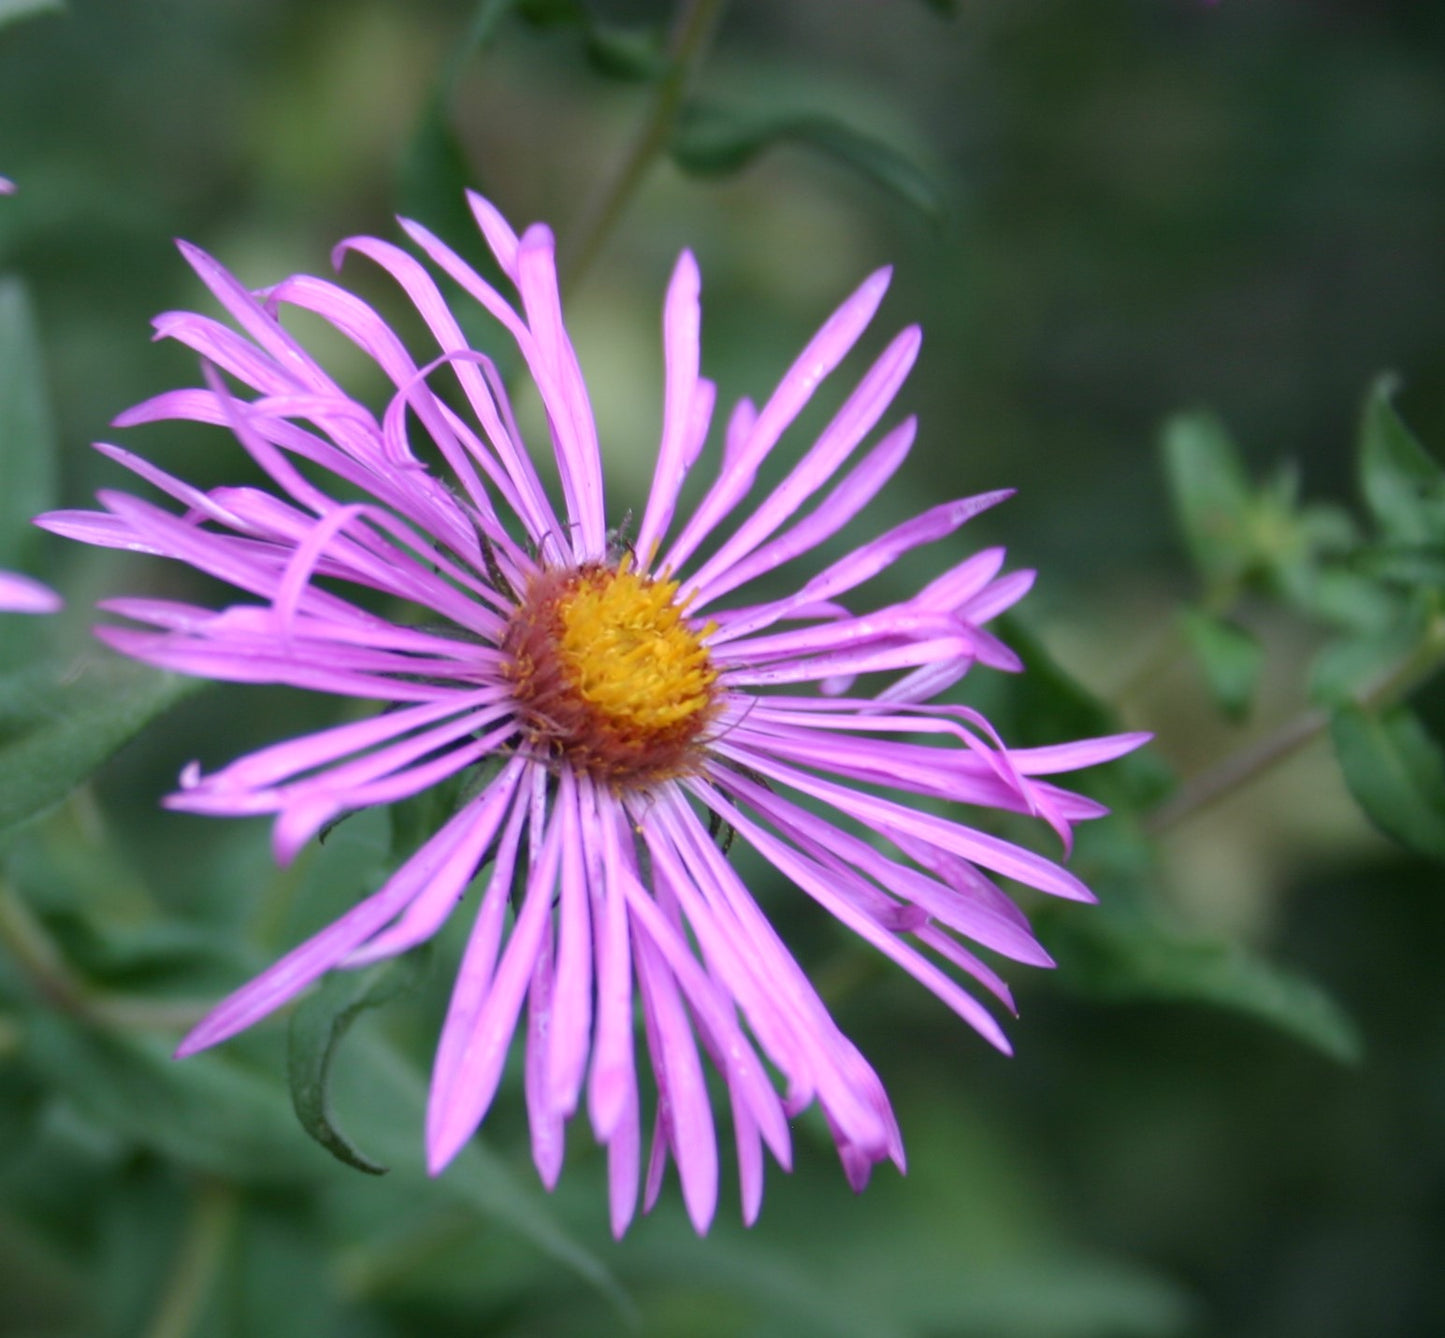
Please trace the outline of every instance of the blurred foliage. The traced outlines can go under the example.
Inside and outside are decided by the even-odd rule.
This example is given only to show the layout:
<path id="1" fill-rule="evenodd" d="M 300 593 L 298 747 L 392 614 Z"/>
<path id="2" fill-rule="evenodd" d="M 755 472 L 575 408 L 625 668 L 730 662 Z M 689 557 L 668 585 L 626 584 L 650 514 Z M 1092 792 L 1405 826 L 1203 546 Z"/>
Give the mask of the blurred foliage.
<path id="1" fill-rule="evenodd" d="M 658 0 L 73 0 L 0 2 L 0 169 L 20 186 L 0 207 L 0 561 L 63 586 L 68 612 L 0 628 L 0 1335 L 105 1338 L 596 1334 L 1112 1338 L 1117 1335 L 1415 1335 L 1444 1330 L 1445 986 L 1441 985 L 1445 591 L 1445 251 L 1445 9 L 1434 5 L 1152 0 L 961 5 L 943 0 L 737 0 L 683 70 L 676 13 Z M 150 315 L 199 297 L 167 239 L 194 238 L 255 284 L 321 265 L 338 236 L 390 230 L 395 206 L 479 257 L 460 188 L 483 187 L 515 221 L 549 218 L 569 255 L 586 256 L 589 222 L 616 214 L 569 308 L 622 495 L 643 485 L 659 417 L 656 304 L 676 249 L 692 245 L 706 275 L 705 363 L 728 397 L 762 393 L 833 298 L 874 265 L 896 264 L 890 321 L 922 320 L 929 342 L 909 396 L 923 423 L 914 462 L 868 518 L 881 527 L 953 491 L 1025 483 L 1021 498 L 969 526 L 969 547 L 1002 540 L 1043 575 L 1008 638 L 1028 672 L 964 684 L 1011 743 L 1040 744 L 1124 726 L 1156 730 L 1158 746 L 1083 779 L 1116 815 L 1083 831 L 1072 862 L 1102 905 L 1029 907 L 1061 969 L 1023 979 L 1013 1062 L 985 1053 L 944 1009 L 752 868 L 746 874 L 894 1095 L 912 1166 L 851 1199 L 820 1122 L 801 1119 L 796 1173 L 771 1176 L 761 1223 L 745 1233 L 725 1207 L 709 1240 L 694 1240 L 674 1192 L 619 1245 L 606 1237 L 603 1161 L 581 1128 L 550 1200 L 528 1166 L 519 1076 L 462 1159 L 433 1181 L 420 1160 L 426 1071 L 461 944 L 449 929 L 409 991 L 367 974 L 330 981 L 276 1026 L 175 1065 L 170 1042 L 222 992 L 370 888 L 439 821 L 453 795 L 347 820 L 285 872 L 272 867 L 264 831 L 159 811 L 176 772 L 335 719 L 335 705 L 276 690 L 195 686 L 100 658 L 86 638 L 93 599 L 117 591 L 192 594 L 187 575 L 43 540 L 25 518 L 118 479 L 86 446 L 123 407 L 195 376 L 183 355 L 143 337 Z M 202 486 L 236 481 L 239 451 L 156 427 L 144 449 Z M 916 554 L 878 583 L 903 592 L 939 558 Z M 327 1157 L 320 1143 L 391 1171 L 371 1177 Z"/>

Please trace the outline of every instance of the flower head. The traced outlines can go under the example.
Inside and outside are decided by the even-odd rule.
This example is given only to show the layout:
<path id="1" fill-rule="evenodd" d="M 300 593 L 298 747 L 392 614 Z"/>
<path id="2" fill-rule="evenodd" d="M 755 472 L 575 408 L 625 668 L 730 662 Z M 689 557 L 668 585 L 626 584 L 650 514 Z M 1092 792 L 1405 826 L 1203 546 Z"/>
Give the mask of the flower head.
<path id="1" fill-rule="evenodd" d="M 782 597 L 746 593 L 858 519 L 909 453 L 915 422 L 904 418 L 864 450 L 917 356 L 918 329 L 894 337 L 777 485 L 744 507 L 763 461 L 872 320 L 890 276 L 874 273 L 825 322 L 759 409 L 744 399 L 729 417 L 712 480 L 690 515 L 677 515 L 684 482 L 705 457 L 716 388 L 699 374 L 700 274 L 690 253 L 679 258 L 664 303 L 665 402 L 656 469 L 630 544 L 609 533 L 596 425 L 577 358 L 562 320 L 551 231 L 535 224 L 519 237 L 487 201 L 470 197 L 477 223 L 517 298 L 507 298 L 422 226 L 402 224 L 422 254 L 491 313 L 516 345 L 544 405 L 562 505 L 541 481 L 494 363 L 470 347 L 426 266 L 394 244 L 363 236 L 341 245 L 387 270 L 413 303 L 438 346 L 420 366 L 374 310 L 333 282 L 301 275 L 253 293 L 193 246 L 182 250 L 235 324 L 187 312 L 160 316 L 155 327 L 203 356 L 206 385 L 164 394 L 122 415 L 119 425 L 178 418 L 228 427 L 273 485 L 199 490 L 114 445 L 98 447 L 183 506 L 180 514 L 124 493 L 101 493 L 102 511 L 54 513 L 43 524 L 74 539 L 168 556 L 237 587 L 245 598 L 221 611 L 159 599 L 116 599 L 107 606 L 134 625 L 99 629 L 116 650 L 176 671 L 377 699 L 390 709 L 247 755 L 209 776 L 188 767 L 171 807 L 213 815 L 274 814 L 274 850 L 282 861 L 343 812 L 403 799 L 486 762 L 488 779 L 379 890 L 226 999 L 180 1045 L 186 1055 L 246 1029 L 330 970 L 386 959 L 431 937 L 477 882 L 475 917 L 436 1053 L 425 1139 L 436 1172 L 471 1138 L 493 1100 L 515 1029 L 526 1028 L 525 1087 L 535 1162 L 549 1187 L 561 1172 L 564 1123 L 582 1103 L 608 1155 L 612 1228 L 620 1235 L 634 1212 L 640 1177 L 650 1207 L 671 1157 L 696 1229 L 705 1231 L 717 1202 L 717 1150 L 703 1057 L 721 1074 L 730 1100 L 746 1220 L 760 1209 L 764 1147 L 790 1165 L 789 1117 L 817 1101 L 855 1188 L 882 1158 L 904 1165 L 900 1135 L 878 1076 L 843 1033 L 731 864 L 721 832 L 751 847 L 796 887 L 910 973 L 1001 1050 L 1009 1047 L 995 1019 L 959 982 L 963 976 L 1011 1008 L 1006 984 L 967 944 L 1037 966 L 1050 961 L 994 875 L 1079 901 L 1092 895 L 1060 865 L 936 810 L 936 801 L 1038 815 L 1060 833 L 1104 810 L 1040 777 L 1121 756 L 1142 741 L 1138 734 L 1009 751 L 977 712 L 931 701 L 976 664 L 1014 671 L 1019 661 L 983 625 L 1026 592 L 1031 573 L 1002 574 L 1001 549 L 954 560 L 911 599 L 855 613 L 842 600 L 909 550 L 944 539 L 1006 492 L 948 501 L 849 550 Z M 287 307 L 316 313 L 364 351 L 396 388 L 379 416 L 344 392 L 282 325 Z M 641 1109 L 654 1107 L 652 1148 L 642 1176 Z M 655 1100 L 638 1090 L 642 1049 L 655 1080 Z M 922 795 L 919 808 L 879 790 Z"/>

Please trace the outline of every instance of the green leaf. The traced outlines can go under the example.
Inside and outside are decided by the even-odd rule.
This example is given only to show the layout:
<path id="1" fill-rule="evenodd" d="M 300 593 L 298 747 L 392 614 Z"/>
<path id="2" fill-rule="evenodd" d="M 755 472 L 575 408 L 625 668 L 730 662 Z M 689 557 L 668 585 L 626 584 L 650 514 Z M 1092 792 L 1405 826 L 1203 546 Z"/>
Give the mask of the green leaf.
<path id="1" fill-rule="evenodd" d="M 158 997 L 199 998 L 224 992 L 239 975 L 257 969 L 253 955 L 232 934 L 217 932 L 214 928 L 170 919 L 156 919 L 135 926 L 98 918 L 100 896 L 87 892 L 81 902 L 85 915 L 69 911 L 50 911 L 46 924 L 67 959 L 89 983 L 114 991 Z"/>
<path id="2" fill-rule="evenodd" d="M 1205 1003 L 1244 1014 L 1290 1035 L 1342 1063 L 1357 1064 L 1363 1049 L 1357 1026 L 1319 985 L 1236 944 L 1178 936 L 1141 916 L 1112 914 L 1102 910 L 1087 916 L 1047 916 L 1046 945 L 1058 959 L 1063 980 L 1099 998 L 1116 1001 L 1154 999 Z"/>
<path id="3" fill-rule="evenodd" d="M 247 1183 L 288 1184 L 324 1173 L 327 1163 L 297 1131 L 286 1098 L 279 1089 L 226 1054 L 211 1052 L 176 1061 L 158 1038 L 104 1033 L 39 1007 L 27 1015 L 25 1059 L 52 1087 L 69 1098 L 86 1118 L 139 1146 L 175 1160 L 183 1166 Z"/>
<path id="4" fill-rule="evenodd" d="M 204 680 L 173 675 L 119 658 L 88 659 L 63 670 L 53 666 L 0 679 L 0 838 L 60 802 L 126 742 L 159 714 L 206 684 Z"/>
<path id="5" fill-rule="evenodd" d="M 268 1338 L 316 1338 L 320 1335 L 355 1335 L 355 1310 L 346 1313 L 334 1273 L 335 1258 L 306 1215 L 287 1202 L 250 1195 L 243 1203 L 235 1231 L 233 1284 L 220 1296 L 237 1315 L 237 1328 L 227 1331 L 230 1338 L 259 1335 Z M 210 1335 L 210 1329 L 197 1328 L 192 1333 Z"/>
<path id="6" fill-rule="evenodd" d="M 482 792 L 501 770 L 502 759 L 490 756 L 463 772 L 456 774 L 409 797 L 387 806 L 391 858 L 398 865 L 414 853 L 468 802 Z M 495 856 L 495 846 L 490 846 L 478 867 L 485 867 Z"/>
<path id="7" fill-rule="evenodd" d="M 16 22 L 47 13 L 59 13 L 65 10 L 64 0 L 0 0 L 0 30 Z"/>
<path id="8" fill-rule="evenodd" d="M 1445 861 L 1445 763 L 1439 746 L 1409 709 L 1402 706 L 1375 713 L 1347 703 L 1335 711 L 1331 720 L 1331 734 L 1348 789 L 1368 817 L 1386 834 L 1413 852 Z"/>
<path id="9" fill-rule="evenodd" d="M 1296 592 L 1294 607 L 1311 620 L 1355 634 L 1380 635 L 1399 623 L 1404 606 L 1398 586 L 1392 586 L 1370 574 L 1373 569 L 1363 553 L 1351 557 L 1350 566 L 1332 565 L 1315 568 L 1307 588 Z"/>
<path id="10" fill-rule="evenodd" d="M 581 0 L 513 0 L 521 17 L 527 22 L 539 27 L 552 27 L 586 22 L 589 16 Z"/>
<path id="11" fill-rule="evenodd" d="M 388 1043 L 363 1027 L 349 1046 L 345 1062 L 337 1066 L 334 1082 L 338 1104 L 348 1112 L 348 1122 L 364 1145 L 375 1150 L 394 1170 L 386 1183 L 411 1185 L 415 1196 L 449 1200 L 490 1223 L 503 1225 L 596 1288 L 624 1315 L 631 1315 L 632 1303 L 605 1265 L 555 1221 L 552 1209 L 534 1183 L 524 1183 L 500 1157 L 478 1139 L 473 1138 L 439 1177 L 428 1176 L 422 1155 L 427 1089 L 425 1078 Z"/>
<path id="12" fill-rule="evenodd" d="M 1039 640 L 1015 614 L 1005 613 L 994 628 L 1023 661 L 1025 673 L 994 681 L 1000 692 L 1000 701 L 987 705 L 987 714 L 1012 746 L 1045 746 L 1063 739 L 1110 735 L 1125 729 L 1114 711 L 1064 670 Z M 1139 810 L 1157 802 L 1172 786 L 1172 778 L 1153 750 L 1139 750 L 1104 767 L 1091 768 L 1069 783 L 1115 808 Z"/>
<path id="13" fill-rule="evenodd" d="M 1430 586 L 1445 589 L 1445 544 L 1413 545 L 1383 543 L 1365 550 L 1359 554 L 1356 563 L 1361 571 L 1384 582 L 1407 587 Z"/>
<path id="14" fill-rule="evenodd" d="M 1194 609 L 1185 609 L 1180 617 L 1183 632 L 1203 671 L 1211 691 L 1222 710 L 1232 719 L 1241 719 L 1248 713 L 1259 679 L 1264 657 L 1262 649 L 1253 635 L 1235 623 Z"/>
<path id="15" fill-rule="evenodd" d="M 588 63 L 600 75 L 623 82 L 644 83 L 659 79 L 668 67 L 667 56 L 658 32 L 649 28 L 634 29 L 593 22 L 587 28 L 585 47 Z"/>
<path id="16" fill-rule="evenodd" d="M 896 149 L 823 113 L 746 113 L 708 103 L 693 102 L 684 107 L 670 145 L 671 157 L 681 169 L 702 176 L 730 175 L 744 168 L 765 151 L 782 144 L 796 144 L 829 156 L 904 200 L 929 218 L 938 221 L 946 213 L 941 189 L 930 176 Z"/>
<path id="17" fill-rule="evenodd" d="M 288 1033 L 288 1079 L 295 1112 L 304 1129 L 337 1159 L 367 1174 L 384 1175 L 388 1168 L 368 1158 L 339 1130 L 332 1118 L 329 1097 L 330 1068 L 337 1047 L 358 1016 L 365 1010 L 379 1007 L 415 990 L 430 958 L 424 949 L 364 971 L 333 971 L 316 992 L 300 1003 L 291 1015 Z"/>
<path id="18" fill-rule="evenodd" d="M 679 1231 L 649 1234 L 629 1249 L 628 1270 L 641 1278 L 676 1283 L 681 1279 L 728 1305 L 730 1323 L 717 1332 L 750 1332 L 749 1313 L 760 1311 L 781 1319 L 777 1331 L 835 1338 L 907 1338 L 919 1330 L 886 1307 L 860 1298 L 852 1288 L 833 1285 L 778 1251 L 762 1249 L 750 1241 L 739 1242 L 716 1238 L 701 1242 L 691 1238 L 679 1222 Z"/>
<path id="19" fill-rule="evenodd" d="M 1440 543 L 1445 537 L 1445 472 L 1420 444 L 1396 412 L 1392 401 L 1399 381 L 1388 374 L 1377 379 L 1368 395 L 1363 416 L 1360 444 L 1361 487 L 1367 504 L 1385 539 L 1404 544 Z"/>
<path id="20" fill-rule="evenodd" d="M 522 19 L 538 29 L 576 27 L 582 30 L 587 63 L 599 74 L 626 82 L 646 82 L 659 78 L 669 67 L 660 30 L 653 27 L 624 27 L 600 21 L 581 0 L 513 0 Z"/>
<path id="21" fill-rule="evenodd" d="M 22 568 L 38 545 L 40 533 L 30 522 L 33 516 L 56 505 L 56 437 L 48 400 L 38 333 L 26 289 L 17 279 L 0 279 L 0 482 L 0 568 Z"/>
<path id="22" fill-rule="evenodd" d="M 1174 417 L 1165 424 L 1162 440 L 1165 469 L 1173 505 L 1188 550 L 1209 591 L 1239 580 L 1254 560 L 1254 546 L 1251 532 L 1252 488 L 1237 448 L 1222 423 L 1208 413 L 1191 413 Z"/>
<path id="23" fill-rule="evenodd" d="M 477 229 L 466 200 L 466 191 L 480 185 L 451 122 L 444 97 L 439 93 L 429 99 L 407 143 L 398 177 L 398 210 L 403 216 L 424 221 L 427 227 L 463 255 L 477 251 Z"/>
<path id="24" fill-rule="evenodd" d="M 1394 601 L 1394 616 L 1386 623 L 1358 634 L 1342 637 L 1327 644 L 1315 656 L 1309 670 L 1308 691 L 1312 702 L 1329 707 L 1344 705 L 1391 673 L 1406 659 L 1416 653 L 1428 631 L 1432 614 L 1428 598 L 1408 602 Z"/>

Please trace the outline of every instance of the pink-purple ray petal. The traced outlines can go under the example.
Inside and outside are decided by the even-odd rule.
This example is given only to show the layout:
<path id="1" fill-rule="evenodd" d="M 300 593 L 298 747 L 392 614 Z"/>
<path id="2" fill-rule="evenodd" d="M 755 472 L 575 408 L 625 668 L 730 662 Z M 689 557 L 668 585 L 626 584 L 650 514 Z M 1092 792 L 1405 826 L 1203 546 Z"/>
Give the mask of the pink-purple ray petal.
<path id="1" fill-rule="evenodd" d="M 61 597 L 48 587 L 33 579 L 16 573 L 0 572 L 0 612 L 13 612 L 39 614 L 56 612 L 64 605 Z"/>
<path id="2" fill-rule="evenodd" d="M 435 936 L 475 884 L 483 885 L 437 1047 L 426 1117 L 427 1166 L 437 1173 L 464 1147 L 492 1106 L 518 1029 L 533 1159 L 549 1188 L 563 1170 L 566 1124 L 581 1103 L 607 1158 L 609 1224 L 616 1235 L 656 1199 L 671 1159 L 694 1228 L 707 1231 L 719 1196 L 717 1136 L 705 1069 L 728 1090 L 744 1222 L 760 1212 L 765 1154 L 791 1168 L 790 1118 L 817 1102 L 855 1190 L 885 1158 L 905 1167 L 901 1135 L 879 1078 L 844 1034 L 709 829 L 718 824 L 1005 1051 L 1009 1044 L 973 986 L 1014 1007 L 1006 982 L 971 946 L 1037 966 L 1052 963 L 992 873 L 1081 901 L 1089 892 L 1060 865 L 967 824 L 953 806 L 1032 814 L 1063 839 L 1104 806 L 1041 778 L 1120 757 L 1145 740 L 1130 734 L 1014 751 L 977 710 L 932 700 L 975 665 L 1018 671 L 1019 657 L 984 626 L 1025 594 L 1032 572 L 1003 573 L 1003 550 L 943 557 L 941 573 L 904 601 L 852 609 L 843 601 L 913 548 L 943 541 L 1007 491 L 946 502 L 853 547 L 790 594 L 746 588 L 831 539 L 868 509 L 912 448 L 915 420 L 881 428 L 920 350 L 916 327 L 898 333 L 847 390 L 824 428 L 781 468 L 773 452 L 871 324 L 889 275 L 872 274 L 823 324 L 760 407 L 739 399 L 722 434 L 716 475 L 690 514 L 680 502 L 709 435 L 717 388 L 701 374 L 701 277 L 690 252 L 678 258 L 662 308 L 664 395 L 656 464 L 633 545 L 639 569 L 679 583 L 678 601 L 718 674 L 706 725 L 674 779 L 594 778 L 520 697 L 511 633 L 540 573 L 612 561 L 597 422 L 562 312 L 552 231 L 538 223 L 519 232 L 475 193 L 467 202 L 513 296 L 507 296 L 422 225 L 401 223 L 416 249 L 496 320 L 541 395 L 557 471 L 550 492 L 529 454 L 496 362 L 471 347 L 430 268 L 392 243 L 361 236 L 340 244 L 379 265 L 411 303 L 434 347 L 418 358 L 376 310 L 334 282 L 300 274 L 254 292 L 194 246 L 182 251 L 230 320 L 169 311 L 154 326 L 201 356 L 203 385 L 159 395 L 116 419 L 124 427 L 168 419 L 226 427 L 267 481 L 201 490 L 119 447 L 99 447 L 178 509 L 103 491 L 99 511 L 52 512 L 41 525 L 80 542 L 168 557 L 242 592 L 221 609 L 151 596 L 104 603 L 129 624 L 98 629 L 122 653 L 183 673 L 299 687 L 386 703 L 379 712 L 254 752 L 208 775 L 190 763 L 169 806 L 212 815 L 272 815 L 274 853 L 283 862 L 339 814 L 408 797 L 488 763 L 490 779 L 370 896 L 226 999 L 183 1040 L 180 1054 L 218 1043 L 288 1002 L 327 971 L 387 959 Z M 377 411 L 349 395 L 280 321 L 293 308 L 321 318 L 389 382 Z M 655 1078 L 654 1139 L 643 1170 L 639 1058 Z M 38 596 L 0 572 L 0 608 Z M 948 804 L 947 817 L 889 797 L 903 791 Z M 751 509 L 739 509 L 761 475 L 772 481 Z"/>

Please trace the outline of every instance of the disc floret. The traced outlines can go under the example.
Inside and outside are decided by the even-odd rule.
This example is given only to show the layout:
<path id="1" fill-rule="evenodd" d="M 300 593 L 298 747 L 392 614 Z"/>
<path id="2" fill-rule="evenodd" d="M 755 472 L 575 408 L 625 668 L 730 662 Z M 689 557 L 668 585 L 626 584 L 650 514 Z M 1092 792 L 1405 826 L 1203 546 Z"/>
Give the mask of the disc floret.
<path id="1" fill-rule="evenodd" d="M 615 566 L 597 563 L 564 570 L 545 570 L 533 578 L 510 623 L 503 645 L 516 698 L 530 742 L 554 765 L 568 765 L 614 787 L 640 787 L 695 770 L 701 735 L 714 710 L 717 674 L 704 643 L 716 625 L 692 626 L 677 598 L 678 583 L 637 572 L 628 554 Z"/>

